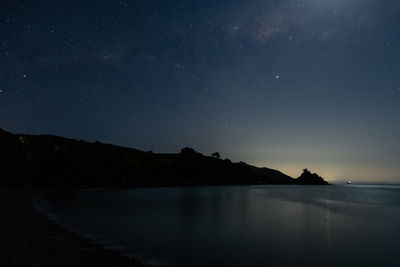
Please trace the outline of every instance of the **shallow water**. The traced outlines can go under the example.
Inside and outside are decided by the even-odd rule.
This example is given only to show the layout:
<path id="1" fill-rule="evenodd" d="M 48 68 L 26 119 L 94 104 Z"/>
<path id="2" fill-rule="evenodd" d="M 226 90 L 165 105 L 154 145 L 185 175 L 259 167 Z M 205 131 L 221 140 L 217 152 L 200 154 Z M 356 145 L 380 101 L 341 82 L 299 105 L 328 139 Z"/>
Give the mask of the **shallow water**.
<path id="1" fill-rule="evenodd" d="M 126 189 L 99 189 L 83 191 L 75 194 L 49 195 L 36 200 L 37 204 L 59 222 L 108 246 L 130 255 L 138 256 L 156 265 L 177 266 L 359 266 L 400 266 L 399 254 L 400 230 L 400 186 L 287 186 L 273 185 L 271 186 L 218 186 Z"/>

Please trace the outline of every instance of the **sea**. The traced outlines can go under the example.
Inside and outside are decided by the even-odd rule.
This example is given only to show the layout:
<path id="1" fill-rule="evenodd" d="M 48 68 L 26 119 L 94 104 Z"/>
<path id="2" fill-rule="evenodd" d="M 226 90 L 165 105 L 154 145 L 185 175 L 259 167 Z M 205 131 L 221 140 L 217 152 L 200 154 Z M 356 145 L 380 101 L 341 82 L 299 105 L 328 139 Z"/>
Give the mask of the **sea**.
<path id="1" fill-rule="evenodd" d="M 400 266 L 400 186 L 378 185 L 331 185 L 327 186 L 283 185 L 259 185 L 255 186 L 213 186 L 146 188 L 97 188 L 71 193 L 54 193 L 43 195 L 33 200 L 35 206 L 53 220 L 72 231 L 125 255 L 136 257 L 155 266 Z"/>

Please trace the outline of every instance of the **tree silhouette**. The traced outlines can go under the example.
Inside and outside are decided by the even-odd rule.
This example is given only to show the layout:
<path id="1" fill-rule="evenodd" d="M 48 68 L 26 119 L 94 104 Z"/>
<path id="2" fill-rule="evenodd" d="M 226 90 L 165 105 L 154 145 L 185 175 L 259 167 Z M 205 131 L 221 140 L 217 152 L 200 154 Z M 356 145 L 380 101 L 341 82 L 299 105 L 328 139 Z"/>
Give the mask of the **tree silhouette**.
<path id="1" fill-rule="evenodd" d="M 212 156 L 218 159 L 220 159 L 221 156 L 219 152 L 215 152 L 211 154 Z"/>

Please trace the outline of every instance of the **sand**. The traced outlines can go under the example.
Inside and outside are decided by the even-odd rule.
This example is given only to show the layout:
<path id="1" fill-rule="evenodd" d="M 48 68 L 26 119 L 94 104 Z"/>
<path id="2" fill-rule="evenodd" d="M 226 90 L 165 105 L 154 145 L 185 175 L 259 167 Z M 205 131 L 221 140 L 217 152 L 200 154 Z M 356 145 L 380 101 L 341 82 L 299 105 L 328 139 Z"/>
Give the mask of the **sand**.
<path id="1" fill-rule="evenodd" d="M 36 210 L 32 205 L 31 201 L 32 197 L 44 192 L 43 189 L 27 187 L 0 186 L 0 266 L 108 266 L 146 266 L 138 260 L 122 256 L 116 252 L 103 247 L 66 230 L 51 221 Z"/>

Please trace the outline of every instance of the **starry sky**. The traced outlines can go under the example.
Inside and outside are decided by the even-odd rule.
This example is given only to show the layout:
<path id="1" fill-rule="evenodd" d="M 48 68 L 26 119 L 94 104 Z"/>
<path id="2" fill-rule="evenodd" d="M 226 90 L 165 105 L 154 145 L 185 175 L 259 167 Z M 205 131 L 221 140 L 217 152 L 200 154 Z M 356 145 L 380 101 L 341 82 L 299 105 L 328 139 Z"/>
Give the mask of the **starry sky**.
<path id="1" fill-rule="evenodd" d="M 177 152 L 188 145 L 205 155 L 217 151 L 225 158 L 278 169 L 296 178 L 306 166 L 332 182 L 343 180 L 391 182 L 400 182 L 400 2 L 396 0 L 212 0 L 194 1 L 190 0 L 84 1 L 80 0 L 38 1 L 4 0 L 0 12 L 0 127 L 11 132 L 60 135 L 65 137 L 110 143 L 158 152 Z"/>

